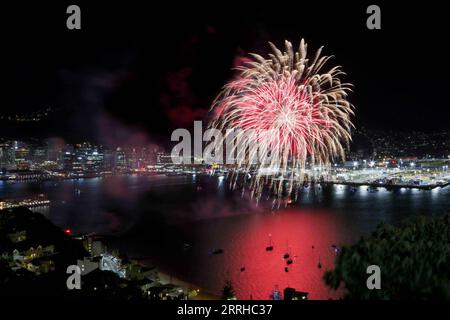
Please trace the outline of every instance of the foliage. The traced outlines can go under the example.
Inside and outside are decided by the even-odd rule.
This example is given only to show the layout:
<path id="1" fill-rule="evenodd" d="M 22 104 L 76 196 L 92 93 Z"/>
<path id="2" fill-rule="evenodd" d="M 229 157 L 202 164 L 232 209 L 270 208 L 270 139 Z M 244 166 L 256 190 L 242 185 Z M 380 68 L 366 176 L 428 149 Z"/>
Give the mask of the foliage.
<path id="1" fill-rule="evenodd" d="M 428 219 L 421 217 L 406 222 L 400 227 L 380 224 L 370 237 L 360 239 L 356 244 L 342 249 L 341 254 L 337 257 L 335 270 L 326 272 L 324 277 L 326 284 L 331 288 L 336 289 L 343 284 L 346 290 L 345 299 L 450 299 L 450 215 L 440 218 Z M 381 270 L 381 290 L 369 290 L 366 284 L 367 278 L 371 275 L 366 272 L 368 265 L 378 265 Z"/>
<path id="2" fill-rule="evenodd" d="M 231 281 L 227 281 L 224 288 L 223 287 L 222 295 L 222 299 L 224 300 L 228 300 L 235 299 L 235 294 Z"/>

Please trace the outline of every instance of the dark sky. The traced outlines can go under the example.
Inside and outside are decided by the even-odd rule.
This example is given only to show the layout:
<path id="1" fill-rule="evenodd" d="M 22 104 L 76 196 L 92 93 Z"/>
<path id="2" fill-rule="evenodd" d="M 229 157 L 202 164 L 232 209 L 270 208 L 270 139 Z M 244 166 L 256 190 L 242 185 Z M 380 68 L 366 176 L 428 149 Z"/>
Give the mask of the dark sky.
<path id="1" fill-rule="evenodd" d="M 312 50 L 324 45 L 326 54 L 335 56 L 333 63 L 341 65 L 348 75 L 346 80 L 354 84 L 354 92 L 349 98 L 356 108 L 355 124 L 381 129 L 428 130 L 448 128 L 450 99 L 446 91 L 450 88 L 447 15 L 442 1 L 430 2 L 395 1 L 395 5 L 391 3 L 346 1 L 296 1 L 249 2 L 211 1 L 206 4 L 188 1 L 151 5 L 150 1 L 123 1 L 113 5 L 108 2 L 72 2 L 53 4 L 36 3 L 30 4 L 2 5 L 1 36 L 3 56 L 1 60 L 2 98 L 1 114 L 25 113 L 49 106 L 58 108 L 57 112 L 45 122 L 34 126 L 2 125 L 0 135 L 55 135 L 70 139 L 112 140 L 146 135 L 148 140 L 163 141 L 169 139 L 172 128 L 192 126 L 192 121 L 203 117 L 220 88 L 233 76 L 232 67 L 249 52 L 268 53 L 268 40 L 280 46 L 286 38 L 296 45 L 303 36 Z M 82 30 L 72 31 L 66 29 L 66 9 L 69 4 L 79 4 L 82 12 Z M 382 30 L 366 29 L 366 8 L 371 3 L 379 4 L 382 12 Z"/>

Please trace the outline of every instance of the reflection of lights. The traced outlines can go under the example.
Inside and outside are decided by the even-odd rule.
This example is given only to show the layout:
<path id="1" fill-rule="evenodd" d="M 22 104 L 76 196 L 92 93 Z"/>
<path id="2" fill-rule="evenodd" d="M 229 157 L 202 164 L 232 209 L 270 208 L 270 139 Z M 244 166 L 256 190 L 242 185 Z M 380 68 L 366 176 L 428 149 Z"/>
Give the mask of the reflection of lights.
<path id="1" fill-rule="evenodd" d="M 370 161 L 369 165 L 370 167 L 374 167 L 375 163 L 374 161 Z"/>
<path id="2" fill-rule="evenodd" d="M 431 188 L 431 193 L 434 194 L 440 193 L 439 192 L 441 188 L 442 187 L 437 187 L 432 189 Z"/>
<path id="3" fill-rule="evenodd" d="M 222 175 L 218 177 L 218 184 L 219 186 L 223 185 L 224 177 L 223 175 Z"/>
<path id="4" fill-rule="evenodd" d="M 368 193 L 367 186 L 359 186 L 358 191 L 359 194 L 363 196 L 366 196 Z"/>
<path id="5" fill-rule="evenodd" d="M 345 192 L 344 187 L 343 189 L 343 185 L 335 185 L 336 187 L 334 189 L 335 194 L 338 196 L 343 196 Z"/>

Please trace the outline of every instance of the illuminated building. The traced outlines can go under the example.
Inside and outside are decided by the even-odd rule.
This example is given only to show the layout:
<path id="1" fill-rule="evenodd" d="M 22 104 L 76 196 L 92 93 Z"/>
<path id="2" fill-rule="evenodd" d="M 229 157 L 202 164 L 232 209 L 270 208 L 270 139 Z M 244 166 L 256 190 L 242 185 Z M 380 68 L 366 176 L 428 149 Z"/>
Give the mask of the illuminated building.
<path id="1" fill-rule="evenodd" d="M 122 148 L 118 147 L 116 150 L 115 155 L 115 166 L 117 170 L 125 170 L 127 167 L 126 155 Z"/>
<path id="2" fill-rule="evenodd" d="M 2 143 L 4 144 L 0 144 L 0 167 L 1 169 L 6 168 L 4 169 L 10 170 L 15 168 L 15 153 L 14 149 L 11 144 L 6 143 Z"/>
<path id="3" fill-rule="evenodd" d="M 168 164 L 173 164 L 171 156 L 171 154 L 167 153 L 163 153 L 161 152 L 157 154 L 157 164 L 161 165 Z"/>

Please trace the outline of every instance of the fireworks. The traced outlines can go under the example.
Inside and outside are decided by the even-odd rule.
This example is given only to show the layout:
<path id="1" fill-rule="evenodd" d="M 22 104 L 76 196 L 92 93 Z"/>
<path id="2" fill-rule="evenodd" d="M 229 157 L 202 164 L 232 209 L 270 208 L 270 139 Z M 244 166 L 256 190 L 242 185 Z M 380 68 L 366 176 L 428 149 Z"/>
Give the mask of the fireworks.
<path id="1" fill-rule="evenodd" d="M 264 186 L 268 186 L 279 200 L 283 193 L 291 195 L 298 185 L 306 179 L 305 170 L 308 165 L 326 167 L 331 161 L 344 158 L 344 150 L 351 139 L 350 130 L 353 125 L 350 118 L 353 113 L 353 106 L 346 100 L 351 85 L 343 82 L 338 78 L 344 74 L 338 65 L 322 72 L 330 57 L 321 55 L 322 48 L 318 49 L 311 61 L 307 56 L 307 46 L 302 38 L 297 53 L 290 42 L 285 42 L 284 53 L 270 43 L 272 51 L 268 59 L 256 54 L 252 54 L 253 59 L 246 65 L 238 68 L 239 76 L 227 84 L 214 102 L 212 109 L 212 120 L 210 126 L 223 131 L 230 128 L 239 129 L 236 140 L 245 135 L 248 145 L 239 151 L 235 146 L 237 162 L 233 172 L 232 187 L 243 181 L 249 186 L 253 196 L 259 199 Z M 250 159 L 258 158 L 257 164 Z"/>

